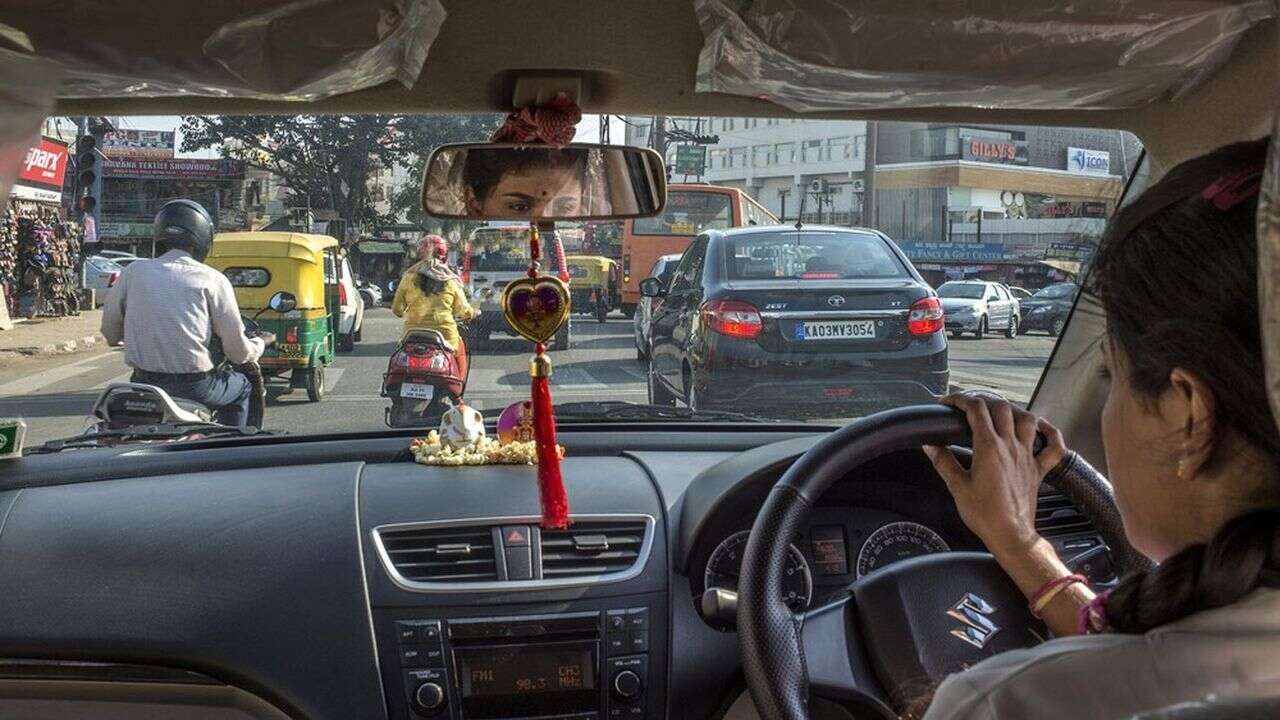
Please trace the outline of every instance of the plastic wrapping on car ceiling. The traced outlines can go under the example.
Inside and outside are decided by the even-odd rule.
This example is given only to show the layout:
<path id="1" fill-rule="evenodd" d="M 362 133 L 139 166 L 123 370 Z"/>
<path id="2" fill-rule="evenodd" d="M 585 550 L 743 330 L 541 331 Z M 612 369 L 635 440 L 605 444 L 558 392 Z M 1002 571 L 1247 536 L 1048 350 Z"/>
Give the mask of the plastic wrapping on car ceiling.
<path id="1" fill-rule="evenodd" d="M 0 25 L 0 204 L 7 198 L 31 149 L 39 145 L 41 125 L 54 106 L 60 70 L 55 63 L 5 47 L 5 40 L 19 35 Z"/>
<path id="2" fill-rule="evenodd" d="M 0 19 L 30 34 L 37 53 L 64 66 L 59 98 L 186 96 L 230 97 L 266 100 L 311 101 L 372 87 L 394 80 L 412 88 L 447 14 L 439 0 L 294 0 L 283 3 L 245 3 L 254 10 L 216 25 L 230 5 L 215 3 L 194 11 L 184 4 L 136 6 L 130 3 L 79 3 L 67 9 L 74 24 L 98 27 L 94 34 L 66 37 L 63 11 L 57 19 L 32 13 L 21 19 L 7 17 L 0 8 Z M 162 16 L 184 10 L 200 17 Z M 154 38 L 156 30 L 166 33 L 163 39 Z"/>
<path id="3" fill-rule="evenodd" d="M 1272 0 L 1080 0 L 1056 5 L 1015 0 L 906 3 L 877 0 L 693 0 L 705 40 L 699 57 L 696 90 L 759 97 L 799 112 L 881 108 L 954 107 L 1037 109 L 1105 109 L 1137 106 L 1188 92 L 1224 62 L 1246 29 L 1276 15 Z"/>

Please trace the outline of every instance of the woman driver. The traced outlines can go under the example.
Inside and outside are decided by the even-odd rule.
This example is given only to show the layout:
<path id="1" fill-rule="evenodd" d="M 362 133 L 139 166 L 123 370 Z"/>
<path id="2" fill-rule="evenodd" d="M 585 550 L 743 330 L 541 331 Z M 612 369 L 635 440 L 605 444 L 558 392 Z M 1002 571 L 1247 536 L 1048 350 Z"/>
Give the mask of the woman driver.
<path id="1" fill-rule="evenodd" d="M 528 147 L 514 153 L 505 148 L 499 150 L 471 149 L 467 151 L 462 177 L 465 193 L 466 214 L 471 217 L 523 219 L 547 217 L 571 217 L 586 214 L 588 203 L 584 202 L 584 187 L 587 153 L 575 148 L 564 149 Z"/>
<path id="2" fill-rule="evenodd" d="M 1209 696 L 1280 695 L 1280 479 L 1280 432 L 1267 400 L 1259 321 L 1255 218 L 1267 141 L 1234 144 L 1179 166 L 1114 219 L 1096 257 L 1088 288 L 1105 310 L 1107 329 L 1102 346 L 1109 391 L 1100 421 L 1109 472 L 1128 539 L 1159 566 L 1124 578 L 1108 595 L 1098 596 L 1069 572 L 1033 524 L 1040 479 L 1062 457 L 1062 436 L 1053 426 L 1000 400 L 961 394 L 943 400 L 965 412 L 974 436 L 972 469 L 966 471 L 945 448 L 925 448 L 953 495 L 960 513 L 1059 638 L 1032 649 L 1004 653 L 947 678 L 934 695 L 926 720 L 1032 718 L 1126 718 L 1135 713 Z M 1050 444 L 1037 458 L 1031 448 L 1038 427 Z"/>

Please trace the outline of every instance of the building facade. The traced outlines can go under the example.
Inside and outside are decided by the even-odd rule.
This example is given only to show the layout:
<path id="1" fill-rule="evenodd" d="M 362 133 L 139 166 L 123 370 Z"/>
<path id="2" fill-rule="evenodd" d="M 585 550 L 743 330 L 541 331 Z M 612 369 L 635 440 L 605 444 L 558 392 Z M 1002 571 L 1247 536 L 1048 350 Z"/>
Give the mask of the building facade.
<path id="1" fill-rule="evenodd" d="M 930 280 L 978 276 L 1034 287 L 1077 274 L 1092 251 L 1121 193 L 1126 172 L 1136 161 L 1141 149 L 1133 135 L 1110 130 L 1024 126 L 1002 127 L 948 124 L 744 118 L 667 118 L 667 163 L 673 164 L 679 140 L 671 140 L 671 130 L 695 129 L 708 142 L 703 175 L 687 178 L 741 188 L 786 221 L 849 225 L 872 225 L 895 239 Z M 627 143 L 653 146 L 653 119 L 628 117 Z M 875 166 L 875 209 L 865 207 L 868 164 Z M 875 133 L 876 161 L 867 162 L 868 133 Z M 673 182 L 687 179 L 676 173 Z"/>

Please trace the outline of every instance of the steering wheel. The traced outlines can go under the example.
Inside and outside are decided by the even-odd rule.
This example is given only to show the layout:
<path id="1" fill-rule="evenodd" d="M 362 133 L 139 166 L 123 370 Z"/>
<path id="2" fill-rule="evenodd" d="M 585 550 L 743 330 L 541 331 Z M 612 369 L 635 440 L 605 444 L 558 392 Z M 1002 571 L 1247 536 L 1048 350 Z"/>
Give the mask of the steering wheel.
<path id="1" fill-rule="evenodd" d="M 829 435 L 794 462 L 770 492 L 750 532 L 739 577 L 738 628 L 746 681 L 760 715 L 767 720 L 810 720 L 809 692 L 869 717 L 897 718 L 891 706 L 908 700 L 944 677 L 1003 650 L 1033 646 L 1047 636 L 1043 625 L 1029 613 L 1026 599 L 989 553 L 953 552 L 922 556 L 896 563 L 853 582 L 842 599 L 796 616 L 783 601 L 783 575 L 790 540 L 806 523 L 817 500 L 834 483 L 861 464 L 886 453 L 928 445 L 971 445 L 970 429 L 962 413 L 947 406 L 933 405 L 900 408 L 862 418 Z M 1067 496 L 1095 526 L 1122 572 L 1151 565 L 1126 540 L 1109 482 L 1076 454 L 1071 451 L 1045 479 Z"/>

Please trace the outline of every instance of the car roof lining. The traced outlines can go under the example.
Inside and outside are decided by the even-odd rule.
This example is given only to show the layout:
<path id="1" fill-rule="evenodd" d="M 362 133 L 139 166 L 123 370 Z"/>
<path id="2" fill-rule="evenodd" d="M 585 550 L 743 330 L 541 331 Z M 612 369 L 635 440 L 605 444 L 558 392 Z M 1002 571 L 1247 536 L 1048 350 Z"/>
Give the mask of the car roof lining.
<path id="1" fill-rule="evenodd" d="M 154 98 L 129 97 L 63 100 L 56 109 L 59 114 L 80 115 L 431 112 L 508 111 L 516 77 L 532 75 L 569 75 L 583 79 L 582 108 L 587 112 L 680 116 L 787 117 L 823 119 L 877 119 L 931 122 L 1104 127 L 1132 131 L 1164 165 L 1234 140 L 1257 137 L 1267 132 L 1276 77 L 1275 24 L 1266 21 L 1248 32 L 1224 67 L 1186 97 L 1131 109 L 1105 110 L 1022 111 L 973 108 L 933 108 L 801 114 L 760 99 L 694 91 L 694 76 L 703 39 L 690 0 L 657 0 L 602 5 L 594 0 L 562 0 L 556 3 L 518 0 L 507 2 L 448 3 L 448 15 L 412 90 L 394 83 L 310 103 L 185 96 Z M 149 4 L 126 53 L 200 53 L 199 38 L 229 20 L 262 5 L 249 0 L 215 3 L 178 0 Z M 35 0 L 19 0 L 0 11 L 0 21 L 32 29 L 32 37 L 93 37 L 96 5 L 108 6 L 105 0 L 83 0 L 74 14 L 52 13 Z M 572 42 L 547 42 L 559 36 Z"/>

